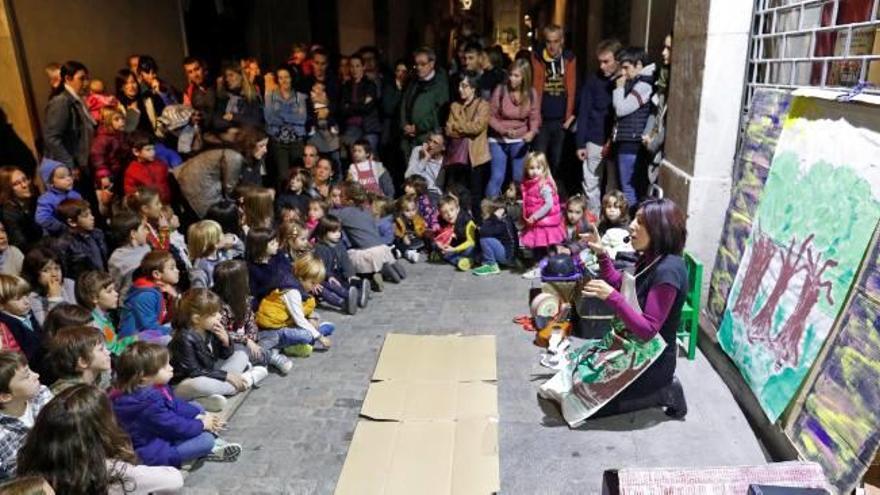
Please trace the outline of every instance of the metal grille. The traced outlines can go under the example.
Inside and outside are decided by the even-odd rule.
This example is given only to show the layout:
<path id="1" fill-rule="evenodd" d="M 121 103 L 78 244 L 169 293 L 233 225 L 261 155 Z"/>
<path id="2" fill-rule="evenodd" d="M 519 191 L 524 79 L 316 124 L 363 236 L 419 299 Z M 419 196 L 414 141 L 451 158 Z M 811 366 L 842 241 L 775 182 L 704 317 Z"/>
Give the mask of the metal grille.
<path id="1" fill-rule="evenodd" d="M 745 108 L 749 107 L 755 89 L 761 87 L 793 89 L 804 87 L 843 89 L 851 88 L 863 82 L 868 84 L 863 91 L 880 94 L 880 0 L 756 0 L 751 37 L 745 99 Z"/>

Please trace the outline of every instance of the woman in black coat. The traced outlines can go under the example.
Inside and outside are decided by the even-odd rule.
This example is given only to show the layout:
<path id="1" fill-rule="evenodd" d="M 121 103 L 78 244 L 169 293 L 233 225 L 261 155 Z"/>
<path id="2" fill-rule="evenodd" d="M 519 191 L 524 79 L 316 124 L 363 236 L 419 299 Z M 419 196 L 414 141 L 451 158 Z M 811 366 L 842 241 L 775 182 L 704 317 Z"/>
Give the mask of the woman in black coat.
<path id="1" fill-rule="evenodd" d="M 142 94 L 135 73 L 128 69 L 120 69 L 117 74 L 115 81 L 117 99 L 125 109 L 126 115 L 126 132 L 131 132 L 136 129 L 145 132 L 150 135 L 156 135 L 157 120 L 161 115 L 165 105 L 161 97 L 157 94 L 151 92 Z M 137 125 L 132 125 L 135 121 Z"/>
<path id="2" fill-rule="evenodd" d="M 89 113 L 81 96 L 87 85 L 89 77 L 87 68 L 81 63 L 74 61 L 68 61 L 60 68 L 62 83 L 54 91 L 47 105 L 44 137 L 45 145 L 44 156 L 63 163 L 72 169 L 87 171 L 89 154 L 96 123 Z"/>
<path id="3" fill-rule="evenodd" d="M 34 220 L 36 193 L 31 179 L 18 167 L 10 166 L 0 167 L 0 220 L 5 227 L 10 244 L 25 252 L 42 237 L 42 230 Z"/>

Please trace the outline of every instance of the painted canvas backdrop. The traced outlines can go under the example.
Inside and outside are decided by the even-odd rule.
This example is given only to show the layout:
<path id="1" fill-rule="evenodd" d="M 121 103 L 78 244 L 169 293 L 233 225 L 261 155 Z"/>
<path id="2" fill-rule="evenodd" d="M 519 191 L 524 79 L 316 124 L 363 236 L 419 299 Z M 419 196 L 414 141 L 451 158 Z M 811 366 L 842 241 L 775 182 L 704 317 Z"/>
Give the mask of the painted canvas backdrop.
<path id="1" fill-rule="evenodd" d="M 839 331 L 826 358 L 822 363 L 815 381 L 809 390 L 802 410 L 786 431 L 803 457 L 821 464 L 829 480 L 843 493 L 849 493 L 858 485 L 880 447 L 880 330 L 880 233 L 878 233 L 865 263 L 850 302 L 843 312 L 838 325 Z"/>
<path id="2" fill-rule="evenodd" d="M 802 117 L 814 111 L 814 100 L 804 97 L 796 97 L 777 144 L 769 176 L 760 201 L 752 229 L 730 293 L 718 337 L 721 346 L 737 365 L 771 421 L 776 421 L 794 396 L 813 363 L 841 309 L 880 216 L 880 166 L 875 158 L 880 154 L 880 134 L 854 127 L 845 121 Z"/>
<path id="3" fill-rule="evenodd" d="M 777 141 L 788 113 L 793 96 L 789 91 L 760 88 L 754 94 L 735 172 L 734 184 L 717 255 L 711 277 L 705 314 L 716 330 L 720 326 L 730 291 L 744 252 L 746 243 L 751 233 L 753 219 L 768 176 Z"/>

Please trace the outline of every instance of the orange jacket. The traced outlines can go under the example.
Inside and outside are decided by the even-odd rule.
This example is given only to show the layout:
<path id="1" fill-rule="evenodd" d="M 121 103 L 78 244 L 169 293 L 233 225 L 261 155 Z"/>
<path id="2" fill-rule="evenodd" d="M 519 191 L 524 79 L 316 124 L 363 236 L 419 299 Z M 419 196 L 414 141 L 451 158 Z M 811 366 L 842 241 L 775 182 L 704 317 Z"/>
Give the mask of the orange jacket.
<path id="1" fill-rule="evenodd" d="M 564 50 L 562 56 L 564 63 L 564 70 L 565 74 L 563 83 L 566 91 L 566 101 L 565 122 L 575 114 L 576 84 L 576 58 L 570 51 Z M 533 75 L 533 86 L 540 99 L 543 95 L 546 67 L 541 57 L 543 50 L 543 46 L 539 49 L 532 52 L 531 63 Z"/>

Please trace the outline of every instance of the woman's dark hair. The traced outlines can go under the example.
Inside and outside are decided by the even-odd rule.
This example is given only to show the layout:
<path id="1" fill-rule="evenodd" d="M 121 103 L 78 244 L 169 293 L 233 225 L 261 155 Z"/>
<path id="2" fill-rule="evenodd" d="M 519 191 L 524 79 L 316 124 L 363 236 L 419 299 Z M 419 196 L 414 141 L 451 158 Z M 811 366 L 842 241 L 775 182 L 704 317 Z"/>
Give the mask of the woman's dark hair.
<path id="1" fill-rule="evenodd" d="M 61 93 L 65 91 L 64 84 L 67 78 L 73 78 L 77 72 L 82 71 L 88 74 L 88 70 L 85 65 L 77 61 L 70 60 L 64 63 L 60 68 L 60 73 L 61 83 L 52 92 L 53 96 Z"/>
<path id="2" fill-rule="evenodd" d="M 229 306 L 232 311 L 235 326 L 239 327 L 244 324 L 250 304 L 250 296 L 249 273 L 247 263 L 241 260 L 226 260 L 216 265 L 213 274 L 214 283 L 212 290 Z"/>
<path id="3" fill-rule="evenodd" d="M 106 494 L 111 486 L 124 483 L 124 473 L 117 462 L 138 464 L 129 436 L 118 426 L 108 396 L 95 386 L 87 384 L 77 384 L 63 391 L 43 407 L 18 454 L 18 476 L 35 475 L 42 476 L 57 493 L 75 495 Z"/>
<path id="4" fill-rule="evenodd" d="M 473 89 L 477 92 L 479 91 L 479 81 L 476 76 L 468 74 L 463 74 L 460 80 L 460 83 L 466 83 L 469 87 Z M 477 93 L 474 97 L 480 97 Z"/>
<path id="5" fill-rule="evenodd" d="M 275 229 L 271 228 L 257 227 L 249 230 L 246 238 L 245 247 L 246 259 L 250 262 L 255 262 L 263 259 L 267 256 L 268 246 L 272 239 L 277 238 L 277 233 Z"/>
<path id="6" fill-rule="evenodd" d="M 124 94 L 123 88 L 130 78 L 134 78 L 137 80 L 136 74 L 128 68 L 125 68 L 118 71 L 115 77 L 115 87 L 117 99 L 118 99 L 122 102 L 130 102 L 139 98 L 139 96 L 135 96 L 134 98 L 130 98 Z"/>
<path id="7" fill-rule="evenodd" d="M 157 63 L 153 57 L 149 55 L 140 55 L 138 61 L 137 71 L 140 73 L 149 72 L 158 73 L 159 68 Z"/>
<path id="8" fill-rule="evenodd" d="M 22 268 L 22 277 L 28 281 L 34 291 L 45 296 L 45 289 L 39 282 L 40 273 L 49 262 L 55 262 L 62 270 L 62 278 L 63 276 L 63 266 L 57 253 L 48 243 L 33 247 L 25 257 Z"/>
<path id="9" fill-rule="evenodd" d="M 27 177 L 27 175 L 21 168 L 14 166 L 4 166 L 0 168 L 0 205 L 4 205 L 11 201 L 18 201 L 13 190 L 12 177 L 16 172 L 20 172 Z M 30 188 L 32 192 L 32 199 L 36 197 L 33 180 L 30 180 Z"/>
<path id="10" fill-rule="evenodd" d="M 90 325 L 93 319 L 91 311 L 82 306 L 68 303 L 60 303 L 51 310 L 47 315 L 42 327 L 44 337 L 48 339 L 55 335 L 58 331 L 66 327 L 83 326 Z"/>
<path id="11" fill-rule="evenodd" d="M 342 227 L 341 221 L 335 215 L 327 214 L 320 219 L 318 224 L 315 229 L 314 236 L 318 241 L 322 241 L 328 233 L 340 231 Z"/>
<path id="12" fill-rule="evenodd" d="M 250 126 L 244 126 L 237 135 L 234 142 L 234 147 L 245 159 L 246 163 L 252 163 L 254 160 L 253 154 L 257 144 L 258 143 L 268 138 L 267 133 L 258 127 Z"/>
<path id="13" fill-rule="evenodd" d="M 206 220 L 214 220 L 222 226 L 224 232 L 232 233 L 241 238 L 243 234 L 241 227 L 241 219 L 238 204 L 234 201 L 230 199 L 223 199 L 209 207 L 203 219 Z"/>
<path id="14" fill-rule="evenodd" d="M 686 217 L 683 211 L 671 199 L 649 199 L 641 204 L 636 215 L 637 219 L 647 231 L 650 237 L 650 244 L 649 251 L 654 254 L 663 255 L 669 254 L 682 255 L 687 238 Z"/>
<path id="15" fill-rule="evenodd" d="M 644 49 L 637 47 L 627 47 L 617 52 L 615 56 L 616 59 L 619 64 L 628 63 L 635 65 L 640 62 L 643 66 L 647 64 L 647 55 Z"/>

